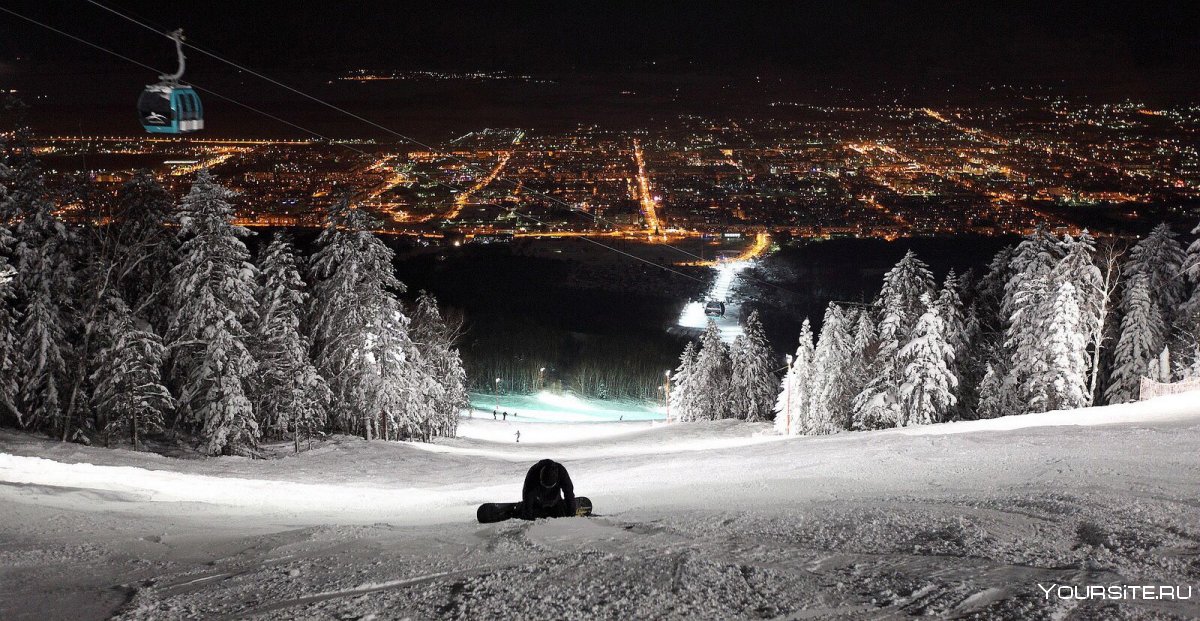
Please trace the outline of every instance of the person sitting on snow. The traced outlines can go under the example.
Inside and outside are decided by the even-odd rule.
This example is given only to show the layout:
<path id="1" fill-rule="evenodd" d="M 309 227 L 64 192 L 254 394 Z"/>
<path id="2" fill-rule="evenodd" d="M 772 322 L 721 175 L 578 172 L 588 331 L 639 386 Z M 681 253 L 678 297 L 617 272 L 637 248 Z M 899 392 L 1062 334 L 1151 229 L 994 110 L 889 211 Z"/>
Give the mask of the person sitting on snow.
<path id="1" fill-rule="evenodd" d="M 565 467 L 558 463 L 549 459 L 543 459 L 535 464 L 528 472 L 524 484 L 521 502 L 517 508 L 516 514 L 523 519 L 529 520 L 546 517 L 567 517 L 576 515 L 576 504 L 573 485 Z"/>

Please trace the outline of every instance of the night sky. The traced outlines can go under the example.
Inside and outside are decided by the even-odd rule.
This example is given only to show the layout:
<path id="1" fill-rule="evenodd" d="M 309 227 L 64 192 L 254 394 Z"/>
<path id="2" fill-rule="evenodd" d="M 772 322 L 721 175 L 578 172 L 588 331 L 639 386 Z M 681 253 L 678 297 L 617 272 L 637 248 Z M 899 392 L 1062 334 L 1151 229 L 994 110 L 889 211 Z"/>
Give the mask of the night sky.
<path id="1" fill-rule="evenodd" d="M 655 77 L 675 83 L 713 78 L 764 76 L 810 92 L 841 88 L 870 93 L 883 83 L 921 88 L 946 84 L 977 86 L 1010 82 L 1052 84 L 1111 99 L 1129 97 L 1190 102 L 1200 90 L 1200 25 L 1193 3 L 933 2 L 861 2 L 591 3 L 427 2 L 420 6 L 407 2 L 186 2 L 115 0 L 104 3 L 165 29 L 183 26 L 192 42 L 303 86 L 351 68 L 394 69 L 497 70 L 555 76 Z M 105 104 L 108 87 L 147 81 L 142 70 L 7 15 L 0 14 L 0 87 L 16 85 L 62 98 L 64 82 Z M 53 2 L 25 0 L 0 4 L 152 65 L 167 69 L 174 61 L 168 42 L 80 0 Z M 240 81 L 230 68 L 192 54 L 189 79 L 233 89 L 249 101 L 275 105 L 287 98 Z"/>

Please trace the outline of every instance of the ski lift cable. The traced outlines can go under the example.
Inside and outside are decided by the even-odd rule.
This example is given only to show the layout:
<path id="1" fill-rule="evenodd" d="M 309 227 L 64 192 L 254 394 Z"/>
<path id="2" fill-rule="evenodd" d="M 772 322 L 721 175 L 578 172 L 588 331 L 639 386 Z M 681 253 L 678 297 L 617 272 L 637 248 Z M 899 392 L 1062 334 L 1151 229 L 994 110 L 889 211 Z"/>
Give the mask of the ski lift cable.
<path id="1" fill-rule="evenodd" d="M 344 147 L 363 155 L 370 154 L 349 144 L 335 140 L 317 132 L 211 90 L 192 84 L 197 89 L 261 115 L 299 130 L 313 136 Z M 0 11 L 4 12 L 91 47 L 151 71 L 158 71 L 156 68 L 87 40 L 1 6 Z M 586 237 L 579 237 L 585 241 L 679 276 L 703 283 L 703 279 L 679 271 Z M 414 175 L 453 190 L 464 190 L 464 188 L 451 185 L 434 178 L 414 172 Z M 520 216 L 543 225 L 548 224 L 528 214 L 516 212 Z"/>
<path id="2" fill-rule="evenodd" d="M 472 168 L 472 163 L 410 136 L 406 135 L 310 94 L 198 46 L 192 42 L 185 42 L 184 45 L 236 69 L 249 74 L 369 125 L 394 136 L 459 163 L 478 174 L 484 171 Z M 95 0 L 87 0 L 90 4 L 130 22 L 170 39 L 170 35 L 134 17 L 125 14 Z M 570 204 L 563 200 L 533 188 L 525 187 L 527 191 L 547 200 L 561 205 L 569 210 L 586 214 L 597 222 L 615 223 Z M 701 256 L 662 241 L 662 245 L 693 258 L 703 260 Z M 503 181 L 517 188 L 517 183 L 500 172 L 493 181 Z M 763 283 L 780 288 L 770 283 Z"/>

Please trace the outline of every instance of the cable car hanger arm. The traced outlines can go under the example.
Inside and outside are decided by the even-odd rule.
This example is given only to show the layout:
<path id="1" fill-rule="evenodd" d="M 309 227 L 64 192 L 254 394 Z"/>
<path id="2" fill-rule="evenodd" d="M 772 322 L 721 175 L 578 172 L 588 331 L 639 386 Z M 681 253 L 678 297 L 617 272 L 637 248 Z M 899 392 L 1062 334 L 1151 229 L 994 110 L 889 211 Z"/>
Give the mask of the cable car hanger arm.
<path id="1" fill-rule="evenodd" d="M 177 51 L 178 63 L 178 70 L 173 74 L 163 74 L 159 76 L 161 81 L 173 83 L 178 82 L 184 73 L 185 69 L 185 56 L 183 50 L 183 44 L 184 38 L 182 29 L 178 29 L 166 35 L 175 42 Z"/>

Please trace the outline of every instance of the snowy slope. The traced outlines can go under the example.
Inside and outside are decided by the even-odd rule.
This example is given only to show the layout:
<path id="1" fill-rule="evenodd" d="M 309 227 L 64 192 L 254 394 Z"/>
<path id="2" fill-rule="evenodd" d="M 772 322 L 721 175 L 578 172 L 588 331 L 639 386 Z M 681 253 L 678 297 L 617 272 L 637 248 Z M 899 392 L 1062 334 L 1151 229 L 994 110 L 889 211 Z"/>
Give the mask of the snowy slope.
<path id="1" fill-rule="evenodd" d="M 898 430 L 813 438 L 780 438 L 764 424 L 550 423 L 466 420 L 463 437 L 427 446 L 377 442 L 341 437 L 302 455 L 267 461 L 225 458 L 192 461 L 49 442 L 0 433 L 0 583 L 5 584 L 1 618 L 102 618 L 118 610 L 123 617 L 350 618 L 545 616 L 601 618 L 873 618 L 914 614 L 992 618 L 1151 615 L 1200 616 L 1199 594 L 1189 602 L 1066 602 L 1045 600 L 1036 583 L 1200 584 L 1200 398 L 1179 394 L 1137 404 Z M 547 455 L 567 464 L 579 492 L 594 499 L 599 518 L 478 526 L 472 512 L 480 501 L 515 499 L 527 465 Z M 513 428 L 524 429 L 519 445 L 505 436 Z"/>

